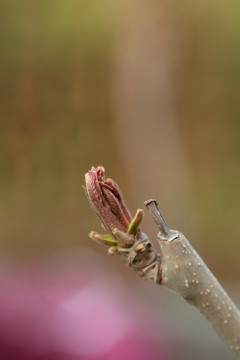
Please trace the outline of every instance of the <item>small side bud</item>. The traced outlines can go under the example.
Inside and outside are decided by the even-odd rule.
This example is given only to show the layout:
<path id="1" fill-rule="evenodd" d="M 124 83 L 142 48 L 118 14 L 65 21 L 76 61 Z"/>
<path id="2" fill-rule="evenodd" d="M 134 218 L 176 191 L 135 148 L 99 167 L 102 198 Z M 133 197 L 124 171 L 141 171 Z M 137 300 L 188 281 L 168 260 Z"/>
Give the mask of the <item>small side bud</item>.
<path id="1" fill-rule="evenodd" d="M 124 248 L 128 248 L 132 247 L 135 241 L 134 236 L 131 234 L 126 233 L 119 230 L 120 229 L 115 228 L 114 230 L 113 228 L 113 234 L 114 236 L 117 240 L 120 247 Z"/>

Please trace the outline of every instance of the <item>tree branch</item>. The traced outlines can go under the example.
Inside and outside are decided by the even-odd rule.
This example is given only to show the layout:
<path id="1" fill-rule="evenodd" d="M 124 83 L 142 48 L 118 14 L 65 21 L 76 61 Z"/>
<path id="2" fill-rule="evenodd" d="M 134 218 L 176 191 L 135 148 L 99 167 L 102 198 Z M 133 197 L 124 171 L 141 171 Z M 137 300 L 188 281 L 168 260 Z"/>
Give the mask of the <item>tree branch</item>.
<path id="1" fill-rule="evenodd" d="M 160 231 L 158 235 L 158 240 L 164 259 L 164 264 L 162 267 L 162 284 L 179 295 L 189 303 L 193 305 L 204 315 L 211 324 L 214 329 L 239 360 L 240 358 L 240 313 L 236 306 L 200 257 L 190 244 L 183 234 L 177 231 L 169 231 L 170 234 L 175 234 L 174 238 L 170 237 L 166 238 L 166 234 L 168 233 L 166 224 L 159 210 L 155 200 L 150 200 L 145 203 Z"/>
<path id="2" fill-rule="evenodd" d="M 160 251 L 156 251 L 148 237 L 140 230 L 139 226 L 143 217 L 143 210 L 139 209 L 133 219 L 126 206 L 118 185 L 111 179 L 105 180 L 105 171 L 103 167 L 93 168 L 85 175 L 86 183 L 85 191 L 89 201 L 107 231 L 109 235 L 104 235 L 91 231 L 90 238 L 102 244 L 109 246 L 108 255 L 117 254 L 123 263 L 131 269 L 139 276 L 155 283 L 160 284 L 175 292 L 189 303 L 193 305 L 205 316 L 212 326 L 236 357 L 240 360 L 240 312 L 195 250 L 192 247 L 183 234 L 178 231 L 169 229 L 160 212 L 156 200 L 151 199 L 144 203 L 159 228 L 158 239 Z"/>

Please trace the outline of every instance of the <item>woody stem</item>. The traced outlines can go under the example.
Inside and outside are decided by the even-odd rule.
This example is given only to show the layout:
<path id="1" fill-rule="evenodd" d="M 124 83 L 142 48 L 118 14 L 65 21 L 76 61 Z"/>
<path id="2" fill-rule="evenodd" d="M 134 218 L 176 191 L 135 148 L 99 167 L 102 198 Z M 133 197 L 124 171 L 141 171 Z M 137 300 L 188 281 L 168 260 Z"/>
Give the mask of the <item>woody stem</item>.
<path id="1" fill-rule="evenodd" d="M 240 312 L 236 306 L 198 254 L 192 247 L 184 235 L 177 231 L 169 230 L 159 210 L 155 200 L 150 200 L 145 203 L 160 231 L 158 235 L 158 240 L 162 251 L 164 262 L 164 266 L 162 266 L 162 284 L 196 307 L 207 319 L 218 334 L 235 355 L 237 359 L 240 359 Z M 175 234 L 174 239 L 172 234 Z"/>

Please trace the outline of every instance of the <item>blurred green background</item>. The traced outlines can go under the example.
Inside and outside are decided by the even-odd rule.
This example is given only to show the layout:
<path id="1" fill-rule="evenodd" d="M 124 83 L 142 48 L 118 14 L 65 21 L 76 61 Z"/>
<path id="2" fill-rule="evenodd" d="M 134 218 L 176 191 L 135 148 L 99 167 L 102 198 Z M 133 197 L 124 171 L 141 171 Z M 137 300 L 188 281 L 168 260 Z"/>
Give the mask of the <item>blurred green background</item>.
<path id="1" fill-rule="evenodd" d="M 217 276 L 224 281 L 238 281 L 240 266 L 239 257 L 240 163 L 240 4 L 238 0 L 193 2 L 189 1 L 112 1 L 2 0 L 0 4 L 0 167 L 0 227 L 1 253 L 15 257 L 35 259 L 47 257 L 60 249 L 88 248 L 103 254 L 105 250 L 88 240 L 88 231 L 100 229 L 100 224 L 91 210 L 82 190 L 85 172 L 93 165 L 104 165 L 107 175 L 119 183 L 132 213 L 149 198 L 156 198 L 169 226 L 184 232 Z M 147 213 L 143 228 L 152 238 L 156 238 L 157 229 Z"/>

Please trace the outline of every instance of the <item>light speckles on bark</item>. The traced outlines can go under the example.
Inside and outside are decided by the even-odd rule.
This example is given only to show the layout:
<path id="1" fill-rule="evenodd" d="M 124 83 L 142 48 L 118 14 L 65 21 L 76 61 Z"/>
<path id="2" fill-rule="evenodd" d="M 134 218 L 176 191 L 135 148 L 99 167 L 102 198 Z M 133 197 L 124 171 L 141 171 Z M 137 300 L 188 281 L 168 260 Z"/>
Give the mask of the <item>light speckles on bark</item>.
<path id="1" fill-rule="evenodd" d="M 165 261 L 162 273 L 163 277 L 163 285 L 176 293 L 198 309 L 207 319 L 212 325 L 212 326 L 229 348 L 235 355 L 237 359 L 240 359 L 240 312 L 214 276 L 198 254 L 192 247 L 184 235 L 174 230 L 175 238 L 169 242 L 164 235 L 164 237 L 161 236 L 161 231 L 158 235 L 158 239 L 162 255 Z M 150 213 L 155 212 L 155 219 L 158 214 L 159 210 L 155 201 L 150 209 Z M 157 220 L 161 221 L 162 216 Z M 180 268 L 180 272 L 175 270 Z M 167 277 L 168 281 L 164 282 Z"/>

